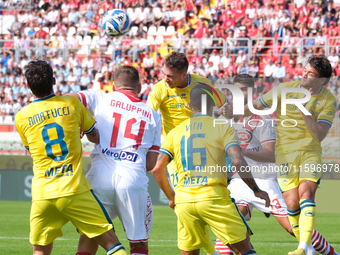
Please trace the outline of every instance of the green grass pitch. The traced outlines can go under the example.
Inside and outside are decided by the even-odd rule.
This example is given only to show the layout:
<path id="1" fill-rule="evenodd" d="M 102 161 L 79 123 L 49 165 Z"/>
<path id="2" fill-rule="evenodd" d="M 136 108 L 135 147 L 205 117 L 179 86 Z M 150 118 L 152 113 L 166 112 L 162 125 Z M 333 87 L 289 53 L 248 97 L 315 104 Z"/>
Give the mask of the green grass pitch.
<path id="1" fill-rule="evenodd" d="M 28 240 L 29 232 L 29 220 L 30 202 L 22 202 L 0 201 L 0 255 L 32 254 L 32 248 Z M 269 255 L 285 255 L 291 250 L 297 249 L 297 241 L 287 233 L 276 221 L 272 216 L 268 219 L 260 212 L 254 211 L 252 215 L 252 219 L 249 224 L 254 233 L 251 240 L 258 254 Z M 172 210 L 165 206 L 154 206 L 154 221 L 149 244 L 150 255 L 176 255 L 180 253 L 176 245 L 176 217 Z M 340 250 L 340 214 L 330 213 L 318 213 L 316 227 L 323 236 L 332 244 L 335 249 Z M 57 255 L 75 255 L 77 248 L 78 235 L 72 224 L 68 223 L 62 228 L 64 236 L 55 240 L 52 254 Z M 115 220 L 115 228 L 118 236 L 125 247 L 128 247 L 128 243 L 125 237 L 123 229 L 119 221 Z M 100 248 L 97 254 L 102 255 L 106 254 L 104 250 Z M 202 250 L 200 254 L 206 254 Z"/>

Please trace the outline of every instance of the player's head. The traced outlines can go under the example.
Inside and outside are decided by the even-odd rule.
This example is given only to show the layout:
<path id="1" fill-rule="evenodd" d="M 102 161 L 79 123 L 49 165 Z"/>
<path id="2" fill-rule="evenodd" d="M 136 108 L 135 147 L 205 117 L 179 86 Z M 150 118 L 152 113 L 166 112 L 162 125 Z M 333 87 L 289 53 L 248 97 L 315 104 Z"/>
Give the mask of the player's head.
<path id="1" fill-rule="evenodd" d="M 206 105 L 207 113 L 211 116 L 213 111 L 212 111 L 214 104 L 213 94 L 212 90 L 205 84 L 203 83 L 199 83 L 191 89 L 190 94 L 190 100 L 189 105 L 194 111 L 195 112 L 201 112 L 202 110 L 202 96 L 206 94 Z"/>
<path id="2" fill-rule="evenodd" d="M 184 53 L 174 52 L 171 53 L 171 54 L 166 57 L 162 71 L 164 76 L 165 81 L 169 86 L 170 88 L 174 88 L 179 86 L 183 86 L 183 81 L 185 81 L 187 74 L 189 63 Z"/>
<path id="3" fill-rule="evenodd" d="M 253 89 L 253 95 L 255 91 L 256 90 L 254 84 L 255 84 L 254 79 L 251 75 L 247 74 L 241 74 L 237 76 L 236 76 L 233 81 L 233 85 L 237 87 L 242 90 L 244 97 L 245 104 L 247 104 L 248 92 L 248 87 L 254 88 Z"/>
<path id="4" fill-rule="evenodd" d="M 137 69 L 131 66 L 125 66 L 125 65 L 120 67 L 115 70 L 114 79 L 114 83 L 116 90 L 122 90 L 122 89 L 126 90 L 130 90 L 134 92 L 134 93 L 138 93 L 140 89 L 139 80 L 139 74 Z"/>
<path id="5" fill-rule="evenodd" d="M 28 86 L 31 90 L 34 95 L 38 98 L 41 98 L 49 95 L 53 93 L 53 85 L 55 84 L 55 80 L 53 76 L 53 70 L 51 66 L 47 61 L 43 60 L 31 60 L 25 67 L 25 75 L 27 82 Z"/>
<path id="6" fill-rule="evenodd" d="M 309 58 L 307 66 L 304 69 L 301 82 L 301 86 L 304 87 L 310 88 L 314 86 L 324 85 L 328 84 L 329 81 L 332 74 L 332 68 L 330 62 L 327 58 L 327 57 L 323 55 L 319 55 L 319 56 L 314 55 Z"/>

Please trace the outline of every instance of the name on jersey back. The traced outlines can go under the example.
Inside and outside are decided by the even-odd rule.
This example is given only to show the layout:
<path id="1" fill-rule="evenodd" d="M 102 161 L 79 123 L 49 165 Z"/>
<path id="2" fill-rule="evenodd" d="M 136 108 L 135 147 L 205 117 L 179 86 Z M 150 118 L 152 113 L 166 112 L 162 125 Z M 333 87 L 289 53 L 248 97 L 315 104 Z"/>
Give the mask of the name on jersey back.
<path id="1" fill-rule="evenodd" d="M 151 119 L 152 114 L 151 113 L 151 112 L 145 110 L 132 104 L 126 103 L 127 102 L 122 102 L 118 100 L 111 100 L 110 106 L 122 109 L 123 110 L 130 111 L 130 112 L 139 114 L 149 119 Z"/>

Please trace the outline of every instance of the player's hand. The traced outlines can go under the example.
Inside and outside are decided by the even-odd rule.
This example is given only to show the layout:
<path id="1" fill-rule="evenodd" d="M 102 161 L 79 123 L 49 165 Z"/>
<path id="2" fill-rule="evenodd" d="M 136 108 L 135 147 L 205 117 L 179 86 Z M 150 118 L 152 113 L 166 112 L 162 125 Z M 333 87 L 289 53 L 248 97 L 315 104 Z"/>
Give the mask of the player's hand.
<path id="1" fill-rule="evenodd" d="M 171 209 L 174 209 L 175 207 L 175 203 L 174 199 L 170 200 L 169 201 L 169 205 Z"/>
<path id="2" fill-rule="evenodd" d="M 254 193 L 256 197 L 257 197 L 266 201 L 265 206 L 268 207 L 270 206 L 270 199 L 268 193 L 264 191 L 260 190 L 260 191 Z"/>
<path id="3" fill-rule="evenodd" d="M 80 132 L 80 138 L 81 140 L 84 136 L 84 133 L 81 128 L 79 128 Z"/>
<path id="4" fill-rule="evenodd" d="M 231 104 L 227 102 L 222 106 L 221 105 L 220 111 L 223 117 L 227 118 L 225 119 L 229 119 L 233 118 L 233 108 L 232 104 Z"/>

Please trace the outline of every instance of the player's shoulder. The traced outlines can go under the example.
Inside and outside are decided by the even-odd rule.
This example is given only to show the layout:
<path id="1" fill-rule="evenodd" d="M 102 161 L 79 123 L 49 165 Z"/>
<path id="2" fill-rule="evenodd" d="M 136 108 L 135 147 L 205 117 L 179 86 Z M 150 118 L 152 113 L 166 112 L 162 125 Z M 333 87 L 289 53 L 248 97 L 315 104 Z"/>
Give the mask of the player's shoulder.
<path id="1" fill-rule="evenodd" d="M 194 83 L 203 83 L 213 86 L 213 83 L 207 78 L 196 74 L 190 73 L 189 75 L 189 79 L 191 79 L 190 84 L 193 82 Z"/>
<path id="2" fill-rule="evenodd" d="M 300 87 L 301 81 L 290 81 L 288 82 L 280 83 L 276 86 L 281 87 L 289 88 L 289 87 L 293 88 Z"/>
<path id="3" fill-rule="evenodd" d="M 328 88 L 324 87 L 322 87 L 320 93 L 320 95 L 326 97 L 324 98 L 331 101 L 335 101 L 335 102 L 337 101 L 334 95 Z"/>
<path id="4" fill-rule="evenodd" d="M 165 91 L 166 87 L 167 87 L 164 79 L 161 80 L 152 86 L 152 88 L 150 92 L 150 93 L 153 92 L 161 92 Z"/>

